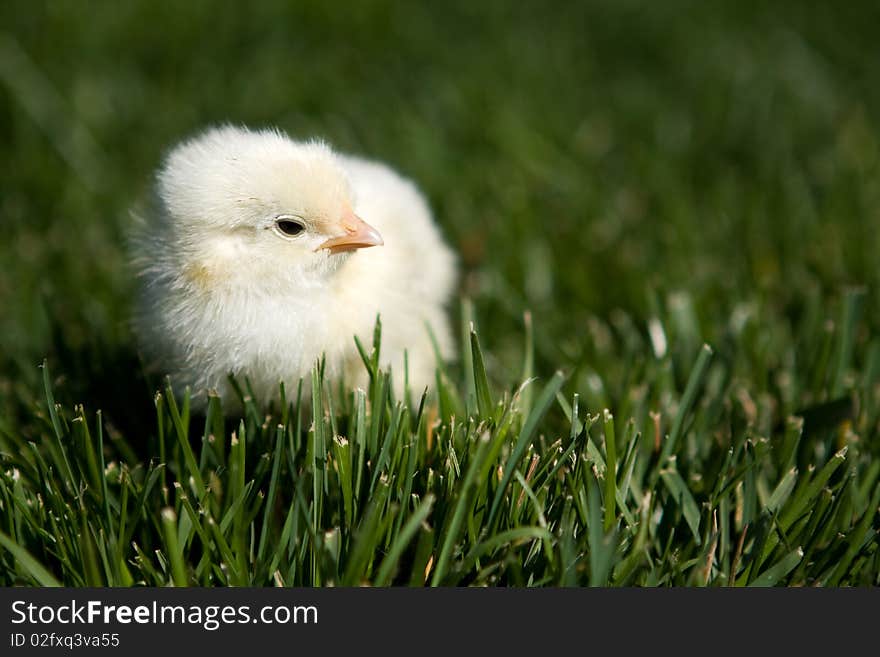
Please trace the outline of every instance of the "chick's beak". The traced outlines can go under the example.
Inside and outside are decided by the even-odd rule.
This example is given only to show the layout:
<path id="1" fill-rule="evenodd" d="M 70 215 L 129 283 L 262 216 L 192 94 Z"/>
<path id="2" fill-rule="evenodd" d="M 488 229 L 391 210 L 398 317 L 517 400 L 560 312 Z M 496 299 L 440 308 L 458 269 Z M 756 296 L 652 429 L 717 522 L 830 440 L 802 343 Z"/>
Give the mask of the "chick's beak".
<path id="1" fill-rule="evenodd" d="M 317 250 L 327 249 L 333 254 L 345 252 L 368 247 L 384 245 L 384 241 L 378 231 L 349 210 L 344 216 L 340 224 L 344 234 L 328 239 L 319 246 Z"/>

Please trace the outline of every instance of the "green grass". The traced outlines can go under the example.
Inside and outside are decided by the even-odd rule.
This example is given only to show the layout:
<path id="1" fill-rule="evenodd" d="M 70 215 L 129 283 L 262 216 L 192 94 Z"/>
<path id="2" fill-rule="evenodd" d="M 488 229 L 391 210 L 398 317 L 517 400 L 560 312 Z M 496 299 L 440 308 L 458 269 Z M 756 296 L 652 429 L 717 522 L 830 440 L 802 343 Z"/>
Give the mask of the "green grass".
<path id="1" fill-rule="evenodd" d="M 207 3 L 129 3 L 97 12 L 75 2 L 6 3 L 0 10 L 0 228 L 0 584 L 495 585 L 879 585 L 880 571 L 880 88 L 875 2 L 808 10 L 799 3 L 578 3 L 560 7 L 454 4 L 443 10 L 375 2 L 328 14 L 321 3 L 264 3 L 219 14 Z M 239 380 L 245 411 L 237 416 L 213 400 L 204 416 L 191 413 L 184 392 L 143 374 L 128 322 L 134 280 L 125 265 L 124 237 L 130 209 L 144 199 L 152 171 L 168 144 L 208 124 L 222 120 L 283 127 L 296 136 L 322 135 L 340 148 L 386 160 L 420 183 L 461 263 L 461 290 L 452 310 L 461 327 L 460 358 L 439 372 L 436 395 L 404 405 L 374 361 L 375 345 L 360 345 L 371 386 L 359 393 L 324 380 L 320 368 L 273 409 L 262 408 Z"/>

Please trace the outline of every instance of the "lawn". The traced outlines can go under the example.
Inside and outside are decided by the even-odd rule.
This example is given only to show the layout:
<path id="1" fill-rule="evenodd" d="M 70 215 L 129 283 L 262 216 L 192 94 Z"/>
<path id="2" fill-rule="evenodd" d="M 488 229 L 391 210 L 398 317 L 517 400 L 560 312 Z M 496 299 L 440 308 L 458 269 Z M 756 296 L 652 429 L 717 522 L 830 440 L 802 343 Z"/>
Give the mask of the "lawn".
<path id="1" fill-rule="evenodd" d="M 0 338 L 0 585 L 645 585 L 879 585 L 880 579 L 880 45 L 880 5 L 866 1 L 826 8 L 802 3 L 598 2 L 562 3 L 397 3 L 259 2 L 223 8 L 207 2 L 87 4 L 7 2 L 0 7 Z M 451 311 L 460 330 L 459 357 L 437 373 L 437 390 L 418 404 L 396 401 L 375 357 L 382 335 L 362 347 L 371 385 L 361 392 L 324 380 L 320 367 L 268 409 L 239 382 L 246 411 L 237 416 L 213 400 L 205 414 L 190 412 L 184 390 L 144 372 L 129 324 L 134 281 L 125 256 L 130 212 L 143 205 L 164 150 L 181 138 L 219 121 L 279 127 L 296 137 L 322 136 L 338 148 L 388 162 L 420 184 L 461 264 L 460 290 Z"/>

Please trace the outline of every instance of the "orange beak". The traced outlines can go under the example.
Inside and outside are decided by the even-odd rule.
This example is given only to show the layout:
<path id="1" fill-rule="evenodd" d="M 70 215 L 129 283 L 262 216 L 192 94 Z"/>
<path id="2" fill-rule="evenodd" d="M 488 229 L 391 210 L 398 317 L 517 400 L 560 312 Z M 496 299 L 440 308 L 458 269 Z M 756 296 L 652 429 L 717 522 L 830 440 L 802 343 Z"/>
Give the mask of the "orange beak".
<path id="1" fill-rule="evenodd" d="M 321 244 L 318 249 L 329 249 L 332 254 L 352 251 L 358 249 L 384 245 L 384 241 L 377 230 L 365 222 L 350 210 L 342 217 L 341 226 L 344 231 L 342 235 L 329 239 Z"/>

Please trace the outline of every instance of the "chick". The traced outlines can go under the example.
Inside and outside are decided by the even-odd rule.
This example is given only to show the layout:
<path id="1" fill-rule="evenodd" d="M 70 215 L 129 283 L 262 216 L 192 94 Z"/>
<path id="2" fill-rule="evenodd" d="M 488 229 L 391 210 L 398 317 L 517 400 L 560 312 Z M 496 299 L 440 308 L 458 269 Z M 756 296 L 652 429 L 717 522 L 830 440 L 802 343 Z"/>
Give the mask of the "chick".
<path id="1" fill-rule="evenodd" d="M 418 394 L 433 381 L 436 357 L 428 326 L 444 359 L 453 354 L 453 341 L 445 308 L 455 284 L 456 259 L 434 223 L 425 200 L 413 184 L 384 165 L 333 151 L 321 141 L 294 141 L 279 131 L 224 127 L 212 129 L 173 148 L 158 172 L 152 212 L 136 221 L 131 240 L 134 264 L 141 280 L 134 325 L 147 360 L 169 374 L 178 389 L 189 386 L 197 403 L 203 403 L 209 390 L 226 399 L 232 397 L 227 375 L 248 379 L 260 401 L 277 398 L 280 381 L 290 389 L 325 355 L 325 373 L 332 379 L 343 377 L 351 385 L 363 385 L 367 377 L 354 341 L 355 335 L 368 347 L 377 316 L 382 318 L 382 365 L 391 367 L 398 396 L 403 394 L 405 350 L 410 389 Z"/>

